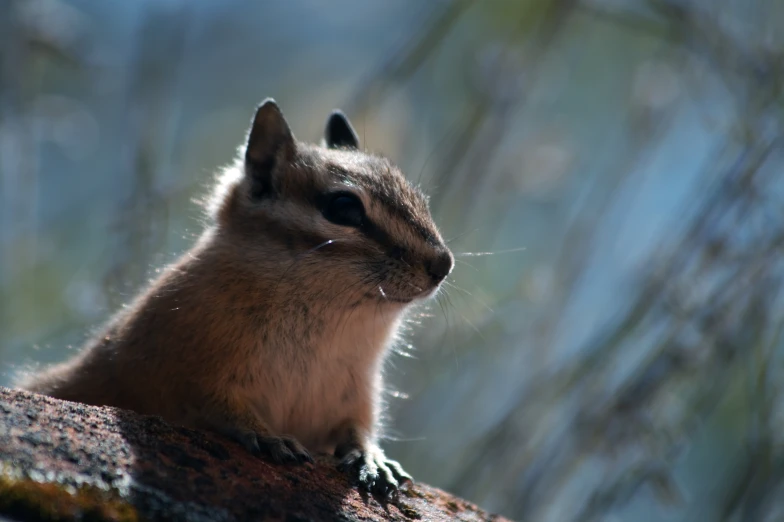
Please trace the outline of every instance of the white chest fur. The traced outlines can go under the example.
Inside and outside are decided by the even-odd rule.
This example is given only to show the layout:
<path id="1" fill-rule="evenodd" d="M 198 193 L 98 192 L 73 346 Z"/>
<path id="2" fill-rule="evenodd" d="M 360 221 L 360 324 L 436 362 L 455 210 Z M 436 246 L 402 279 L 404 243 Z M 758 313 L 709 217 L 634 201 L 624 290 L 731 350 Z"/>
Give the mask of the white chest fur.
<path id="1" fill-rule="evenodd" d="M 337 316 L 326 318 L 322 332 L 305 343 L 298 339 L 268 339 L 262 350 L 256 371 L 261 378 L 254 381 L 253 389 L 244 390 L 260 415 L 276 434 L 292 435 L 314 452 L 329 452 L 333 451 L 335 430 L 342 425 L 349 423 L 373 429 L 377 423 L 382 383 L 382 368 L 387 349 L 394 340 L 400 321 L 400 315 L 372 309 L 368 312 L 358 311 L 351 316 Z"/>

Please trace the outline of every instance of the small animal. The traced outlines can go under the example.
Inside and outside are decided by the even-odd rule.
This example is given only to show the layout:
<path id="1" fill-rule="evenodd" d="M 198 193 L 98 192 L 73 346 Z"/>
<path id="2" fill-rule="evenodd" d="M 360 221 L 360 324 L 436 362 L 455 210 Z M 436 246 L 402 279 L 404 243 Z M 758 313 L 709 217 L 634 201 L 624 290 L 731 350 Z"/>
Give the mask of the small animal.
<path id="1" fill-rule="evenodd" d="M 332 453 L 360 487 L 386 496 L 412 479 L 398 463 L 386 457 L 380 446 L 384 362 L 412 305 L 432 297 L 453 268 L 453 258 L 430 215 L 427 197 L 409 182 L 389 159 L 361 151 L 357 134 L 340 110 L 329 115 L 321 146 L 297 141 L 277 104 L 269 98 L 257 108 L 241 156 L 220 174 L 207 204 L 210 222 L 192 248 L 168 267 L 72 359 L 31 376 L 19 384 L 22 388 L 65 400 L 118 407 L 160 416 L 174 424 L 215 431 L 237 440 L 252 453 L 282 464 L 312 461 L 311 453 Z"/>

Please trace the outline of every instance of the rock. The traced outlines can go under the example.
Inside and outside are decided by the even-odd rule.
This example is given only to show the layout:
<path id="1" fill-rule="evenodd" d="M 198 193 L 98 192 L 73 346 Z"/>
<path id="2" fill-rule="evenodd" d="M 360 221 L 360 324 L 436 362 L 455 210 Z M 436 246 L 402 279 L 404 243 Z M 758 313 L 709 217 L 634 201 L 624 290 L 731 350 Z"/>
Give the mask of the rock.
<path id="1" fill-rule="evenodd" d="M 331 457 L 318 457 L 315 466 L 275 465 L 249 455 L 242 447 L 217 435 L 171 426 L 160 419 L 113 408 L 94 407 L 0 387 L 0 521 L 50 520 L 55 521 L 111 521 L 178 520 L 198 521 L 271 520 L 291 522 L 324 521 L 370 521 L 381 520 L 474 521 L 503 520 L 441 490 L 417 483 L 393 500 L 384 501 L 359 493 L 335 467 Z"/>

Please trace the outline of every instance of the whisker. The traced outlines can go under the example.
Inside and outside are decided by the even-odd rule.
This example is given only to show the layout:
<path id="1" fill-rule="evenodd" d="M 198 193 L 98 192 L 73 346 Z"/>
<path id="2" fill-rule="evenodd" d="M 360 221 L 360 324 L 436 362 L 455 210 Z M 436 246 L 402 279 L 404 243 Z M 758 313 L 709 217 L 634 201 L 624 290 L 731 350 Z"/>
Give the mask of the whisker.
<path id="1" fill-rule="evenodd" d="M 470 297 L 477 300 L 480 304 L 486 308 L 491 314 L 495 313 L 493 309 L 483 300 L 476 296 L 475 296 L 470 292 L 463 288 L 458 286 L 458 285 L 447 280 L 444 280 L 444 284 L 448 285 L 453 288 L 464 293 Z"/>
<path id="2" fill-rule="evenodd" d="M 418 359 L 414 353 L 415 347 L 410 343 L 406 343 L 398 342 L 393 345 L 392 349 L 394 353 L 402 357 L 413 359 Z"/>
<path id="3" fill-rule="evenodd" d="M 482 256 L 511 253 L 524 251 L 527 247 L 521 247 L 510 249 L 497 251 L 481 252 L 465 252 L 453 254 L 456 257 L 481 256 Z"/>
<path id="4" fill-rule="evenodd" d="M 462 233 L 452 237 L 452 238 L 445 240 L 445 244 L 449 245 L 452 242 L 456 240 L 466 236 L 474 233 L 480 230 L 480 228 L 475 228 L 475 229 L 465 232 Z"/>
<path id="5" fill-rule="evenodd" d="M 438 294 L 435 299 L 444 317 L 445 323 L 445 328 L 442 334 L 441 339 L 440 345 L 439 349 L 442 349 L 444 345 L 448 344 L 447 341 L 447 336 L 452 330 L 448 313 L 441 298 L 442 294 Z M 453 354 L 454 356 L 454 346 L 452 346 Z"/>
<path id="6" fill-rule="evenodd" d="M 315 251 L 323 247 L 334 243 L 338 241 L 336 240 L 332 240 L 332 239 L 326 241 L 311 249 L 299 255 L 300 256 L 304 256 L 314 252 Z"/>
<path id="7" fill-rule="evenodd" d="M 408 281 L 403 281 L 407 284 L 413 288 L 418 292 L 422 292 L 423 289 L 420 287 Z"/>
<path id="8" fill-rule="evenodd" d="M 464 260 L 460 259 L 455 259 L 455 262 L 463 264 L 469 267 L 478 272 L 480 270 L 473 265 L 469 263 Z"/>
<path id="9" fill-rule="evenodd" d="M 388 435 L 384 435 L 383 438 L 385 440 L 395 442 L 418 442 L 425 441 L 428 439 L 425 437 L 399 437 Z"/>
<path id="10" fill-rule="evenodd" d="M 453 309 L 463 320 L 466 323 L 471 327 L 482 340 L 486 340 L 484 336 L 480 329 L 470 320 L 463 314 L 459 310 L 454 304 L 451 299 L 451 297 L 448 292 L 445 292 L 445 297 Z"/>
<path id="11" fill-rule="evenodd" d="M 435 145 L 422 166 L 416 182 L 418 186 L 421 185 L 422 177 L 429 162 L 433 158 L 440 147 L 444 145 L 451 136 L 455 133 L 457 128 L 460 127 L 456 124 L 460 121 L 459 117 L 455 119 L 455 124 L 449 127 L 448 129 Z M 432 185 L 429 189 L 433 189 Z"/>
<path id="12" fill-rule="evenodd" d="M 447 335 L 452 333 L 452 329 L 449 320 L 444 300 L 446 300 L 448 306 L 455 308 L 448 296 L 448 289 L 444 287 L 444 292 L 439 294 L 436 299 L 446 318 L 446 325 L 447 329 L 443 333 L 441 346 L 442 348 L 447 338 Z M 454 370 L 459 373 L 460 364 L 460 360 L 457 354 L 455 344 L 450 342 L 449 344 L 454 362 Z M 441 299 L 442 295 L 444 299 Z"/>

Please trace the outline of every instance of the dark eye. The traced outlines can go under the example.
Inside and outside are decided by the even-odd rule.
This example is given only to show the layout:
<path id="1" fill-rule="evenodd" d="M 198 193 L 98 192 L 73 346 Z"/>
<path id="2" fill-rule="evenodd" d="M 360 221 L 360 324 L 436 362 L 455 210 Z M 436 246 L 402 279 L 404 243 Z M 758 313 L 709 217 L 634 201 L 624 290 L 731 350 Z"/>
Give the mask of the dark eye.
<path id="1" fill-rule="evenodd" d="M 331 222 L 342 226 L 359 227 L 362 225 L 365 215 L 364 208 L 359 198 L 353 194 L 347 193 L 340 193 L 333 196 L 328 202 L 323 211 L 324 217 Z"/>

